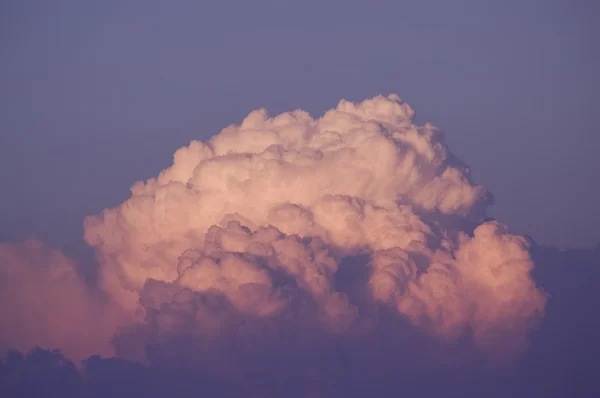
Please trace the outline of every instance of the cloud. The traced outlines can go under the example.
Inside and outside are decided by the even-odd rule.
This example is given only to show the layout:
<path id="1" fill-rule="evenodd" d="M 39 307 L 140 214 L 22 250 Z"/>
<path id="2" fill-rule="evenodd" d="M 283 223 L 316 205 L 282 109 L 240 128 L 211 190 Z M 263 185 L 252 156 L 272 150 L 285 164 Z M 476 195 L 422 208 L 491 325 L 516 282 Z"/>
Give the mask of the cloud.
<path id="1" fill-rule="evenodd" d="M 103 287 L 134 315 L 146 313 L 138 299 L 151 279 L 200 293 L 210 292 L 222 295 L 241 313 L 264 317 L 274 316 L 288 307 L 287 282 L 312 300 L 325 329 L 343 330 L 360 321 L 367 309 L 347 299 L 352 292 L 338 290 L 334 279 L 344 258 L 364 254 L 367 260 L 362 265 L 370 274 L 367 284 L 373 299 L 387 304 L 426 332 L 448 339 L 457 339 L 471 329 L 477 345 L 484 350 L 510 352 L 524 347 L 528 331 L 543 313 L 545 298 L 529 275 L 533 266 L 525 240 L 510 235 L 502 224 L 490 222 L 479 225 L 471 238 L 470 231 L 456 226 L 480 224 L 490 197 L 483 187 L 472 183 L 467 169 L 446 148 L 443 134 L 430 124 L 418 126 L 413 123 L 414 110 L 396 96 L 378 97 L 357 104 L 345 101 L 317 120 L 301 110 L 270 117 L 265 110 L 254 111 L 238 126 L 231 125 L 205 143 L 195 141 L 175 152 L 174 163 L 156 178 L 134 184 L 131 197 L 119 206 L 85 220 L 85 239 L 99 252 Z"/>
<path id="2" fill-rule="evenodd" d="M 330 344 L 371 344 L 384 334 L 386 343 L 377 352 L 386 357 L 403 356 L 395 338 L 415 342 L 414 347 L 461 346 L 466 339 L 472 347 L 496 358 L 508 358 L 526 348 L 529 334 L 543 316 L 547 295 L 534 285 L 529 243 L 523 238 L 511 235 L 503 224 L 483 220 L 492 195 L 471 181 L 468 169 L 447 148 L 443 134 L 432 125 L 415 126 L 413 109 L 395 95 L 376 97 L 357 104 L 345 101 L 316 120 L 302 110 L 270 117 L 265 110 L 254 111 L 239 125 L 231 125 L 206 142 L 195 141 L 175 152 L 173 164 L 155 178 L 132 185 L 130 197 L 120 205 L 84 219 L 85 241 L 96 249 L 99 284 L 92 289 L 78 278 L 72 263 L 58 252 L 48 251 L 39 243 L 26 243 L 27 249 L 6 245 L 2 247 L 3 270 L 14 289 L 7 290 L 2 313 L 14 325 L 1 343 L 25 350 L 37 342 L 46 348 L 60 347 L 72 359 L 95 353 L 107 355 L 113 346 L 120 357 L 152 364 L 177 358 L 212 358 L 214 369 L 206 371 L 223 375 L 229 365 L 246 355 L 282 352 L 306 364 L 305 351 Z M 35 309 L 43 316 L 27 320 L 25 315 Z M 35 331 L 50 325 L 52 330 L 46 337 Z M 58 281 L 54 275 L 60 270 L 66 276 Z M 98 300 L 95 293 L 107 295 L 107 301 Z M 415 351 L 415 361 L 427 351 Z M 21 336 L 21 330 L 29 330 L 32 336 Z"/>
<path id="3" fill-rule="evenodd" d="M 131 198 L 117 208 L 105 210 L 102 215 L 86 218 L 85 237 L 104 257 L 106 286 L 117 295 L 122 294 L 124 305 L 135 306 L 136 294 L 148 277 L 172 282 L 178 276 L 173 265 L 184 250 L 197 247 L 210 227 L 223 222 L 226 217 L 237 219 L 250 228 L 272 225 L 289 235 L 317 236 L 348 251 L 377 246 L 401 247 L 413 241 L 424 240 L 430 235 L 429 227 L 417 219 L 416 211 L 470 217 L 486 201 L 486 193 L 482 187 L 470 183 L 467 171 L 451 165 L 442 134 L 431 125 L 415 126 L 411 120 L 414 110 L 394 96 L 389 98 L 377 97 L 358 105 L 344 101 L 317 121 L 301 110 L 269 118 L 264 110 L 252 112 L 239 126 L 230 126 L 206 143 L 194 142 L 175 153 L 174 164 L 156 178 L 133 185 Z M 123 276 L 118 282 L 110 279 L 117 273 Z"/>
<path id="4" fill-rule="evenodd" d="M 113 355 L 114 349 L 109 340 L 116 330 L 115 308 L 109 306 L 106 300 L 92 291 L 80 278 L 72 261 L 56 250 L 50 248 L 38 240 L 29 240 L 19 244 L 0 244 L 0 315 L 3 326 L 0 331 L 0 348 L 27 351 L 37 346 L 48 349 L 59 348 L 72 359 L 82 360 L 94 354 Z"/>

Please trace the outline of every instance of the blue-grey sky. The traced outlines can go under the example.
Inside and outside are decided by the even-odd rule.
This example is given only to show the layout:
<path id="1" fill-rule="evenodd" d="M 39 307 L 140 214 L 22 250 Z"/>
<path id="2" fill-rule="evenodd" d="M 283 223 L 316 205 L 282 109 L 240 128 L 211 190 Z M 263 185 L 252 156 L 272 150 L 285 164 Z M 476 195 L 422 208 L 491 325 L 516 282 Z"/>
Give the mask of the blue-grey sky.
<path id="1" fill-rule="evenodd" d="M 311 1 L 256 1 L 60 0 L 51 1 L 5 0 L 0 6 L 0 240 L 21 240 L 34 235 L 55 245 L 75 245 L 82 241 L 82 218 L 125 200 L 134 181 L 151 177 L 170 164 L 173 152 L 193 139 L 207 139 L 229 124 L 238 122 L 252 110 L 264 106 L 273 114 L 302 107 L 317 117 L 342 98 L 358 101 L 379 94 L 396 93 L 416 109 L 418 123 L 431 122 L 446 132 L 450 148 L 471 167 L 475 179 L 495 194 L 496 202 L 491 213 L 510 226 L 513 232 L 529 234 L 542 243 L 564 246 L 594 246 L 600 239 L 600 155 L 597 118 L 600 60 L 596 41 L 600 36 L 599 6 L 586 0 L 509 1 Z"/>

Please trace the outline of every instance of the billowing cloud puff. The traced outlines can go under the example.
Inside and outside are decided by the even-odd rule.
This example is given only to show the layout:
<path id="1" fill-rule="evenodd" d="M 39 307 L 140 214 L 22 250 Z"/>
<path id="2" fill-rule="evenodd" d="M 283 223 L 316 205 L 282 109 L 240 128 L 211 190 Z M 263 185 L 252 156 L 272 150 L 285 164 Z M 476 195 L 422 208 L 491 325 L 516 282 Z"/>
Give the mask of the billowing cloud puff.
<path id="1" fill-rule="evenodd" d="M 480 224 L 490 197 L 482 187 L 472 183 L 467 170 L 447 149 L 442 133 L 431 125 L 418 126 L 413 123 L 414 111 L 396 96 L 376 97 L 358 104 L 344 101 L 317 120 L 301 110 L 270 117 L 264 109 L 253 112 L 238 126 L 229 126 L 205 143 L 196 141 L 174 153 L 174 163 L 156 178 L 133 184 L 131 197 L 121 205 L 85 220 L 85 240 L 97 249 L 102 287 L 138 321 L 181 326 L 171 315 L 173 307 L 188 308 L 191 296 L 218 296 L 240 316 L 266 319 L 291 315 L 300 296 L 325 330 L 332 332 L 355 330 L 369 315 L 376 303 L 386 306 L 424 331 L 450 341 L 470 333 L 479 347 L 488 351 L 511 352 L 525 345 L 527 333 L 543 313 L 546 298 L 529 276 L 533 266 L 525 239 L 512 236 L 498 222 L 485 222 L 472 231 L 465 226 Z M 194 311 L 197 327 L 209 329 L 227 323 L 208 308 L 200 315 Z M 350 257 L 368 277 L 344 284 L 338 282 Z M 362 291 L 360 301 L 355 290 Z"/>

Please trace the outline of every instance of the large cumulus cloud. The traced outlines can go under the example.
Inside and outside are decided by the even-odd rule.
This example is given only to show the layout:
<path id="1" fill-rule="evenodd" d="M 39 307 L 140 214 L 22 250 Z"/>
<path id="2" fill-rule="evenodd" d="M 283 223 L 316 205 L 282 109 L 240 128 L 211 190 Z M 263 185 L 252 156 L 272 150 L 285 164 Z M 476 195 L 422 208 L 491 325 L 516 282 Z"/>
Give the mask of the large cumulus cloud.
<path id="1" fill-rule="evenodd" d="M 98 280 L 85 280 L 73 260 L 38 241 L 0 245 L 0 348 L 26 351 L 36 346 L 60 350 L 80 366 L 80 387 L 89 390 L 92 397 L 105 386 L 135 384 L 150 395 L 172 395 L 177 388 L 217 396 L 348 396 L 422 394 L 442 386 L 464 386 L 466 377 L 490 359 L 510 359 L 527 347 L 530 334 L 544 314 L 547 296 L 534 282 L 530 240 L 510 234 L 506 226 L 484 218 L 492 195 L 471 180 L 468 168 L 447 149 L 443 134 L 430 124 L 414 125 L 412 108 L 394 95 L 353 103 L 344 100 L 317 120 L 301 110 L 270 117 L 264 109 L 252 112 L 240 125 L 229 126 L 206 142 L 194 141 L 175 152 L 173 164 L 151 180 L 134 183 L 127 201 L 84 220 L 85 241 L 95 249 Z M 1 381 L 19 380 L 22 370 L 39 363 L 71 371 L 61 355 L 38 350 L 26 357 L 11 354 L 0 370 Z M 92 354 L 121 359 L 104 361 Z"/>
<path id="2" fill-rule="evenodd" d="M 371 323 L 373 309 L 383 305 L 424 333 L 452 342 L 469 335 L 482 351 L 505 355 L 525 347 L 528 331 L 543 314 L 546 298 L 529 276 L 533 266 L 526 239 L 510 235 L 506 227 L 495 221 L 482 222 L 491 197 L 484 188 L 472 182 L 467 168 L 449 152 L 442 133 L 429 123 L 419 127 L 413 123 L 414 110 L 396 96 L 380 96 L 358 103 L 344 101 L 317 120 L 301 110 L 270 117 L 264 109 L 252 112 L 239 126 L 231 125 L 206 142 L 195 141 L 175 152 L 173 165 L 152 179 L 132 185 L 131 197 L 120 205 L 85 220 L 85 240 L 97 249 L 101 286 L 131 315 L 127 327 L 158 325 L 157 319 L 176 328 L 178 324 L 163 304 L 195 295 L 218 297 L 217 306 L 224 300 L 237 315 L 265 320 L 298 315 L 297 302 L 302 302 L 324 333 L 353 333 Z M 228 325 L 222 312 L 206 309 L 194 327 L 204 331 Z M 339 277 L 350 257 L 362 272 L 353 283 L 339 284 Z"/>

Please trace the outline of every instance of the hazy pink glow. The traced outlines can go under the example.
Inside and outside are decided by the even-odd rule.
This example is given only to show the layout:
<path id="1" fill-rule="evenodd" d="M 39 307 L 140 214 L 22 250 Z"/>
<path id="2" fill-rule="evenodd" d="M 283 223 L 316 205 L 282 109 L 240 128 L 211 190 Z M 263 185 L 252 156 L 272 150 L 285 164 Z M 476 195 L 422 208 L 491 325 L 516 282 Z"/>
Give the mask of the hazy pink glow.
<path id="1" fill-rule="evenodd" d="M 29 240 L 21 244 L 0 244 L 0 312 L 3 326 L 0 332 L 0 348 L 5 349 L 10 348 L 25 351 L 37 346 L 47 349 L 59 348 L 68 356 L 75 359 L 84 359 L 94 354 L 109 356 L 115 352 L 109 341 L 115 331 L 115 312 L 107 313 L 111 309 L 106 302 L 94 296 L 76 273 L 73 263 L 60 252 L 49 248 L 37 240 Z"/>
<path id="2" fill-rule="evenodd" d="M 502 224 L 492 221 L 479 225 L 472 238 L 460 230 L 460 224 L 480 222 L 488 199 L 485 189 L 471 183 L 466 168 L 452 161 L 441 132 L 431 125 L 413 125 L 414 111 L 396 96 L 378 97 L 356 104 L 344 101 L 317 120 L 301 110 L 270 118 L 264 110 L 253 111 L 239 126 L 229 126 L 205 144 L 195 141 L 175 152 L 173 165 L 149 181 L 133 184 L 131 197 L 121 205 L 85 220 L 85 240 L 97 249 L 101 286 L 129 315 L 126 324 L 143 323 L 145 307 L 139 301 L 141 293 L 159 304 L 173 299 L 172 291 L 211 292 L 224 296 L 240 313 L 264 318 L 273 317 L 286 310 L 289 303 L 281 287 L 272 280 L 271 271 L 280 272 L 294 279 L 297 285 L 315 304 L 324 332 L 338 333 L 354 329 L 369 310 L 351 302 L 345 291 L 336 291 L 335 278 L 344 257 L 367 254 L 369 275 L 365 288 L 374 300 L 388 305 L 424 331 L 452 341 L 472 329 L 477 346 L 488 352 L 513 352 L 525 347 L 528 331 L 543 314 L 546 298 L 529 276 L 533 265 L 524 239 L 510 235 Z M 39 243 L 27 243 L 29 250 L 19 251 L 19 246 L 2 246 L 2 269 L 21 287 L 4 291 L 2 317 L 12 319 L 10 331 L 2 334 L 2 345 L 23 347 L 37 342 L 65 347 L 71 333 L 82 342 L 97 341 L 103 354 L 110 352 L 106 334 L 84 332 L 103 319 L 104 308 L 90 298 L 68 260 L 54 252 L 42 257 Z M 198 326 L 210 330 L 220 327 L 218 319 L 208 317 Z M 166 312 L 157 328 L 178 325 Z M 45 336 L 39 330 L 46 323 L 53 330 Z M 40 318 L 25 318 L 32 311 L 39 311 Z M 59 281 L 54 275 L 59 271 L 67 275 Z M 150 278 L 167 284 L 146 283 Z M 64 349 L 68 355 L 85 354 Z"/>

